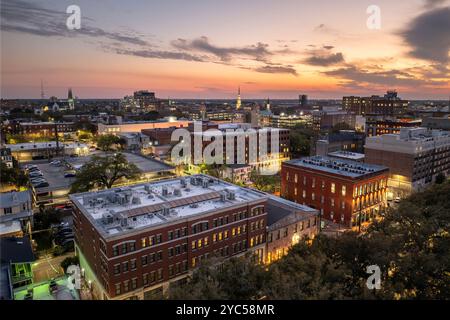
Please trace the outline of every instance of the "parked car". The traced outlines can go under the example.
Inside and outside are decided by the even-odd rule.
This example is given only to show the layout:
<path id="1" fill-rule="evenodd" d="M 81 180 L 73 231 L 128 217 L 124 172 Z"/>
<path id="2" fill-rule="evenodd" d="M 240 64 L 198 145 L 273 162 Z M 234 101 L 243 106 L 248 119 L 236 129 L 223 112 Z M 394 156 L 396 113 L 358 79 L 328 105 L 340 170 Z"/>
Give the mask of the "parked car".
<path id="1" fill-rule="evenodd" d="M 36 188 L 48 187 L 49 185 L 49 183 L 47 182 L 42 182 L 36 185 L 33 186 Z"/>
<path id="2" fill-rule="evenodd" d="M 64 174 L 64 176 L 65 178 L 74 177 L 76 176 L 75 173 L 68 172 Z"/>
<path id="3" fill-rule="evenodd" d="M 26 170 L 30 173 L 31 172 L 40 171 L 38 167 L 33 167 Z"/>
<path id="4" fill-rule="evenodd" d="M 33 172 L 28 175 L 31 177 L 41 177 L 43 176 L 42 172 L 38 171 L 39 172 Z"/>
<path id="5" fill-rule="evenodd" d="M 45 183 L 48 182 L 44 179 L 34 179 L 36 180 L 31 180 L 31 184 L 33 185 L 42 184 L 40 183 Z"/>

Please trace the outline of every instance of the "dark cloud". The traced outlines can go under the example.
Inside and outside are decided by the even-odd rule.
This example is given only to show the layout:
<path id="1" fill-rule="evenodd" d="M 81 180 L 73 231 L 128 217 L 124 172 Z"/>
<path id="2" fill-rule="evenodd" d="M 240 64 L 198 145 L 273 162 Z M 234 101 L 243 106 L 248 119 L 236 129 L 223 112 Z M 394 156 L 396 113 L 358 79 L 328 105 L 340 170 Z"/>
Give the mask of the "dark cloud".
<path id="1" fill-rule="evenodd" d="M 36 4 L 20 0 L 2 2 L 0 13 L 1 27 L 2 31 L 22 33 L 38 36 L 53 37 L 72 37 L 81 36 L 93 38 L 102 38 L 111 40 L 124 42 L 135 45 L 148 45 L 147 41 L 136 35 L 131 32 L 126 33 L 112 32 L 106 31 L 100 28 L 91 26 L 92 19 L 83 16 L 82 21 L 81 29 L 77 30 L 68 30 L 66 26 L 66 20 L 68 16 L 65 12 L 46 8 Z"/>
<path id="2" fill-rule="evenodd" d="M 260 67 L 253 69 L 253 70 L 260 73 L 269 73 L 288 74 L 297 75 L 297 71 L 291 66 L 287 66 L 275 65 L 277 66 L 271 65 L 268 65 Z"/>
<path id="3" fill-rule="evenodd" d="M 221 47 L 211 44 L 208 38 L 204 36 L 192 40 L 178 39 L 171 42 L 172 46 L 176 48 L 181 50 L 192 51 L 197 51 L 212 54 L 214 55 L 223 61 L 230 61 L 233 57 L 238 56 L 244 56 L 251 57 L 259 61 L 263 61 L 272 54 L 268 49 L 268 45 L 263 43 L 259 42 L 255 45 L 252 45 L 244 47 Z"/>
<path id="4" fill-rule="evenodd" d="M 123 55 L 129 55 L 138 57 L 158 59 L 164 59 L 181 60 L 201 62 L 205 62 L 205 60 L 201 57 L 182 52 L 176 52 L 156 50 L 146 49 L 148 50 L 142 49 L 124 49 L 116 48 L 118 49 L 113 49 L 115 53 Z"/>
<path id="5" fill-rule="evenodd" d="M 318 66 L 326 66 L 335 65 L 344 62 L 344 57 L 342 53 L 341 52 L 335 53 L 329 53 L 313 52 L 310 57 L 306 58 L 303 62 L 311 65 Z"/>
<path id="6" fill-rule="evenodd" d="M 448 64 L 449 60 L 450 42 L 450 7 L 444 7 L 428 11 L 420 15 L 413 20 L 401 34 L 403 36 L 404 40 L 412 49 L 410 55 L 417 58 L 440 63 Z"/>
<path id="7" fill-rule="evenodd" d="M 378 71 L 372 72 L 355 66 L 351 66 L 323 72 L 325 75 L 347 80 L 351 84 L 355 84 L 359 85 L 363 83 L 380 85 L 393 87 L 398 86 L 410 86 L 433 85 L 446 85 L 446 82 L 429 80 L 423 79 L 401 70 L 394 70 Z"/>
<path id="8" fill-rule="evenodd" d="M 335 47 L 330 45 L 326 45 L 322 47 L 327 50 L 331 50 Z"/>

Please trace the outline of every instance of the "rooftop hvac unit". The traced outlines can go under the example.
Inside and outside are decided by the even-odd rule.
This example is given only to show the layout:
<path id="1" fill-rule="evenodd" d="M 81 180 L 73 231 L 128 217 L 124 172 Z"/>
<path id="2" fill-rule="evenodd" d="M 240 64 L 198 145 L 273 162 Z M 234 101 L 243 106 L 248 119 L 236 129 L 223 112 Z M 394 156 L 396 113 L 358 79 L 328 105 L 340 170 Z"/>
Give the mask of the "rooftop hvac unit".
<path id="1" fill-rule="evenodd" d="M 152 192 L 151 191 L 151 185 L 149 184 L 147 184 L 144 186 L 144 190 L 148 193 Z"/>
<path id="2" fill-rule="evenodd" d="M 149 194 L 147 198 L 149 199 L 153 199 L 155 197 L 151 194 Z"/>
<path id="3" fill-rule="evenodd" d="M 180 181 L 180 183 L 181 187 L 185 188 L 187 185 L 186 179 L 185 178 L 181 178 Z"/>
<path id="4" fill-rule="evenodd" d="M 226 200 L 226 194 L 225 193 L 221 193 L 220 196 L 220 200 L 221 202 L 225 202 Z"/>
<path id="5" fill-rule="evenodd" d="M 204 188 L 208 188 L 209 187 L 209 183 L 208 179 L 204 179 L 202 182 L 202 187 Z"/>
<path id="6" fill-rule="evenodd" d="M 131 202 L 133 203 L 131 204 L 137 205 L 141 204 L 141 199 L 138 197 L 133 197 Z"/>
<path id="7" fill-rule="evenodd" d="M 228 191 L 228 199 L 231 200 L 235 200 L 235 196 L 236 196 L 234 191 Z"/>
<path id="8" fill-rule="evenodd" d="M 170 214 L 170 208 L 166 207 L 165 206 L 162 210 L 162 214 L 165 216 L 166 216 Z"/>
<path id="9" fill-rule="evenodd" d="M 190 183 L 193 185 L 197 185 L 197 179 L 195 177 L 191 177 L 190 179 Z"/>
<path id="10" fill-rule="evenodd" d="M 113 215 L 110 213 L 105 213 L 102 215 L 103 221 L 104 224 L 109 224 L 113 223 Z"/>
<path id="11" fill-rule="evenodd" d="M 124 217 L 122 217 L 121 220 L 121 226 L 123 227 L 127 227 L 128 225 L 128 218 Z"/>
<path id="12" fill-rule="evenodd" d="M 181 189 L 178 188 L 174 189 L 174 193 L 173 191 L 174 196 L 178 196 L 177 197 L 181 196 Z"/>
<path id="13" fill-rule="evenodd" d="M 198 208 L 199 206 L 199 204 L 197 203 L 193 203 L 188 206 L 191 208 Z"/>
<path id="14" fill-rule="evenodd" d="M 162 196 L 167 196 L 168 194 L 168 190 L 166 186 L 163 186 L 162 189 Z"/>

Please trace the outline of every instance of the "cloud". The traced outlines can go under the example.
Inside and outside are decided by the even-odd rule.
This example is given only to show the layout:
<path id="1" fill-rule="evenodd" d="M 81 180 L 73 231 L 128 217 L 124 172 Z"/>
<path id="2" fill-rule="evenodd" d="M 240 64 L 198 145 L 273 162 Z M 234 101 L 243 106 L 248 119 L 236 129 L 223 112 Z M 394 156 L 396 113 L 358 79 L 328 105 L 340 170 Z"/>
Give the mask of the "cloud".
<path id="1" fill-rule="evenodd" d="M 322 47 L 327 50 L 331 50 L 335 47 L 330 45 L 326 45 Z"/>
<path id="2" fill-rule="evenodd" d="M 184 60 L 188 61 L 205 62 L 202 57 L 197 56 L 182 52 L 177 52 L 146 49 L 123 49 L 117 48 L 112 50 L 118 54 L 124 55 L 128 55 L 145 58 L 161 59 Z"/>
<path id="3" fill-rule="evenodd" d="M 424 0 L 424 7 L 428 9 L 437 7 L 441 5 L 442 5 L 448 1 L 446 0 Z"/>
<path id="4" fill-rule="evenodd" d="M 428 80 L 414 75 L 406 71 L 393 69 L 394 70 L 376 71 L 372 71 L 354 66 L 346 67 L 323 72 L 323 74 L 345 80 L 347 81 L 346 85 L 356 85 L 360 86 L 362 83 L 379 85 L 393 87 L 400 86 L 412 86 L 435 85 L 446 85 L 447 83 L 443 81 Z"/>
<path id="5" fill-rule="evenodd" d="M 286 66 L 276 65 L 278 66 L 271 65 L 267 65 L 265 66 L 259 67 L 252 69 L 255 71 L 261 73 L 269 73 L 288 74 L 297 75 L 297 71 L 291 66 Z"/>
<path id="6" fill-rule="evenodd" d="M 312 65 L 319 66 L 327 66 L 339 64 L 339 63 L 344 62 L 344 58 L 342 52 L 337 52 L 339 53 L 323 54 L 315 55 L 315 54 L 305 59 L 304 62 L 305 63 Z"/>
<path id="7" fill-rule="evenodd" d="M 449 56 L 450 46 L 450 7 L 443 7 L 424 12 L 411 21 L 405 30 L 400 33 L 404 40 L 411 48 L 410 55 L 417 58 L 434 62 L 448 64 L 450 60 Z"/>
<path id="8" fill-rule="evenodd" d="M 223 61 L 229 61 L 236 57 L 240 57 L 244 56 L 253 58 L 259 61 L 263 61 L 273 53 L 268 50 L 268 45 L 263 43 L 259 42 L 255 45 L 252 45 L 244 47 L 222 47 L 211 44 L 207 36 L 203 36 L 192 40 L 178 39 L 171 42 L 172 46 L 176 48 L 181 50 L 202 52 L 212 54 L 217 57 Z"/>
<path id="9" fill-rule="evenodd" d="M 12 1 L 2 2 L 2 6 L 0 12 L 1 27 L 2 31 L 13 32 L 48 37 L 75 37 L 79 36 L 91 38 L 100 38 L 123 42 L 134 45 L 150 45 L 147 41 L 138 36 L 132 32 L 123 33 L 115 32 L 110 32 L 97 27 L 93 27 L 91 23 L 93 20 L 87 17 L 83 17 L 83 23 L 80 30 L 67 30 L 66 23 L 67 14 L 64 12 L 46 8 L 36 4 L 20 0 Z"/>

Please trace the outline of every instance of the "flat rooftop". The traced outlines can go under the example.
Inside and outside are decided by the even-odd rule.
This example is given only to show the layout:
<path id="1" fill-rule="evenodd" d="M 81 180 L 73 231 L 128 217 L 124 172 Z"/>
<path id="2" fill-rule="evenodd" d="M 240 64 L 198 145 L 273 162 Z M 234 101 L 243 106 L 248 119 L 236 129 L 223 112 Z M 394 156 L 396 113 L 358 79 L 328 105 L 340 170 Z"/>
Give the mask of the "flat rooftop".
<path id="1" fill-rule="evenodd" d="M 46 142 L 25 143 L 13 144 L 7 144 L 6 147 L 10 149 L 12 152 L 21 151 L 35 150 L 52 148 L 56 148 L 56 141 L 50 141 Z M 81 143 L 67 143 L 59 142 L 59 147 L 62 148 L 62 147 L 69 148 L 85 148 L 89 147 L 85 144 Z"/>
<path id="2" fill-rule="evenodd" d="M 340 150 L 341 151 L 337 151 L 329 153 L 328 152 L 328 156 L 333 157 L 341 158 L 346 159 L 358 161 L 358 160 L 362 160 L 365 158 L 365 154 L 353 152 L 346 151 Z"/>
<path id="3" fill-rule="evenodd" d="M 182 219 L 204 214 L 225 208 L 260 200 L 267 199 L 267 195 L 245 188 L 205 175 L 196 175 L 174 179 L 168 179 L 156 182 L 138 184 L 120 188 L 114 188 L 96 192 L 92 192 L 70 195 L 70 199 L 93 223 L 96 227 L 105 237 L 118 235 L 135 230 L 161 225 Z"/>
<path id="4" fill-rule="evenodd" d="M 328 157 L 322 156 L 315 156 L 309 157 L 287 161 L 284 163 L 294 166 L 326 172 L 348 177 L 353 178 L 359 178 L 388 170 L 387 167 L 377 165 L 369 164 L 358 162 L 351 160 L 347 160 Z"/>

